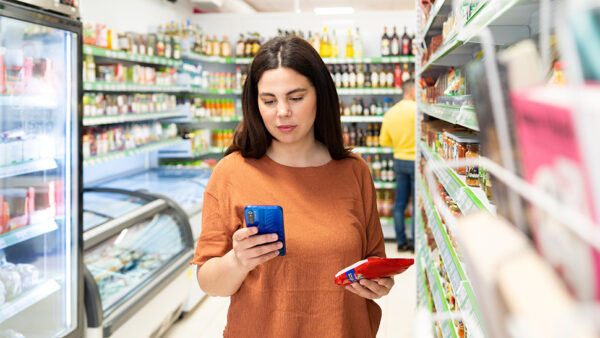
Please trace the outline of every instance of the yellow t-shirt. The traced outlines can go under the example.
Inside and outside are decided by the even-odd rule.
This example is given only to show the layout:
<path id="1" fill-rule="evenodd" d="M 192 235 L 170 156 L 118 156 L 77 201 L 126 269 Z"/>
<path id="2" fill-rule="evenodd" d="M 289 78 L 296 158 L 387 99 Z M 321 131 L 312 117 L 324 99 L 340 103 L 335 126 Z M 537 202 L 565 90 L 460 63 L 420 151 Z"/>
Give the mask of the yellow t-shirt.
<path id="1" fill-rule="evenodd" d="M 386 112 L 382 125 L 380 133 L 380 146 L 394 147 L 394 158 L 402 160 L 415 160 L 415 125 L 416 103 L 411 100 L 402 100 L 396 104 Z"/>

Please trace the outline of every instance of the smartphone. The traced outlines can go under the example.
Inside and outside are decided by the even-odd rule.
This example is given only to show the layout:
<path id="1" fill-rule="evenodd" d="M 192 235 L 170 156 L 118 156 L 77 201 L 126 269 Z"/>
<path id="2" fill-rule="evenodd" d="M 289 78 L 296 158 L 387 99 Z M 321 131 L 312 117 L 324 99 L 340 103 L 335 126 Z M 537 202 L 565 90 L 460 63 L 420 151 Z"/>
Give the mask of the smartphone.
<path id="1" fill-rule="evenodd" d="M 286 252 L 283 217 L 283 211 L 281 206 L 262 205 L 247 205 L 244 209 L 245 218 L 247 226 L 258 226 L 258 234 L 276 233 L 278 236 L 278 241 L 281 241 L 283 245 L 281 249 L 279 249 L 279 256 L 284 256 Z"/>

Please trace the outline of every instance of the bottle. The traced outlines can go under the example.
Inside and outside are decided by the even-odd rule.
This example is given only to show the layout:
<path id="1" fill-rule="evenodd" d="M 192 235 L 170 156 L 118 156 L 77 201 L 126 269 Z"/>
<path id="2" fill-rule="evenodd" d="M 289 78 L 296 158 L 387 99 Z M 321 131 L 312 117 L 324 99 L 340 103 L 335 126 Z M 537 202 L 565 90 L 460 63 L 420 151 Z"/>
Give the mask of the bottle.
<path id="1" fill-rule="evenodd" d="M 381 163 L 379 154 L 376 154 L 375 157 L 373 164 L 373 179 L 376 181 L 380 181 L 381 179 L 381 171 L 382 163 Z"/>
<path id="2" fill-rule="evenodd" d="M 350 133 L 347 126 L 345 124 L 342 129 L 343 133 L 343 141 L 345 147 L 350 146 Z"/>
<path id="3" fill-rule="evenodd" d="M 361 147 L 366 145 L 364 134 L 362 129 L 358 128 L 357 131 L 357 145 Z"/>
<path id="4" fill-rule="evenodd" d="M 321 37 L 321 41 L 319 51 L 319 55 L 324 58 L 331 57 L 331 42 L 329 38 L 329 34 L 327 32 L 327 27 L 323 27 L 323 36 Z"/>
<path id="5" fill-rule="evenodd" d="M 355 69 L 356 66 L 351 64 L 350 66 L 349 64 L 349 87 L 352 88 L 356 88 L 357 84 L 357 79 Z"/>
<path id="6" fill-rule="evenodd" d="M 391 51 L 391 55 L 397 56 L 400 55 L 401 51 L 400 44 L 401 44 L 400 39 L 398 35 L 396 30 L 396 26 L 394 26 L 393 29 L 393 34 L 391 38 L 391 42 L 390 47 Z"/>
<path id="7" fill-rule="evenodd" d="M 353 116 L 358 115 L 356 114 L 357 108 L 357 103 L 356 98 L 353 98 L 353 101 L 350 107 L 350 115 Z"/>
<path id="8" fill-rule="evenodd" d="M 383 104 L 383 108 L 384 112 L 387 112 L 389 110 L 390 106 L 389 101 L 391 100 L 387 97 L 385 97 L 384 100 Z"/>
<path id="9" fill-rule="evenodd" d="M 373 147 L 373 138 L 374 132 L 372 123 L 369 123 L 368 126 L 367 138 L 366 142 L 366 146 L 369 147 Z"/>
<path id="10" fill-rule="evenodd" d="M 315 32 L 313 36 L 312 44 L 314 49 L 319 53 L 320 51 L 320 38 L 318 32 Z"/>
<path id="11" fill-rule="evenodd" d="M 221 56 L 224 57 L 231 57 L 232 55 L 232 50 L 230 42 L 228 41 L 228 37 L 226 36 L 224 36 L 223 40 L 221 43 Z"/>
<path id="12" fill-rule="evenodd" d="M 377 190 L 377 204 L 378 212 L 382 217 L 383 215 L 383 210 L 384 196 L 384 192 L 381 190 Z"/>
<path id="13" fill-rule="evenodd" d="M 406 56 L 410 55 L 411 51 L 411 40 L 407 33 L 407 29 L 405 25 L 404 30 L 404 32 L 402 38 L 402 46 L 401 55 L 406 55 Z"/>
<path id="14" fill-rule="evenodd" d="M 331 57 L 336 58 L 339 56 L 339 48 L 337 40 L 335 28 L 332 32 L 331 45 Z"/>
<path id="15" fill-rule="evenodd" d="M 379 87 L 382 88 L 386 88 L 387 84 L 387 73 L 386 73 L 384 65 L 382 64 L 380 69 L 379 78 Z"/>
<path id="16" fill-rule="evenodd" d="M 379 147 L 380 145 L 379 141 L 380 131 L 380 125 L 375 123 L 374 132 L 375 142 L 374 140 L 375 147 Z"/>
<path id="17" fill-rule="evenodd" d="M 370 111 L 371 115 L 376 115 L 376 102 L 375 98 L 372 98 L 372 101 L 370 107 Z"/>
<path id="18" fill-rule="evenodd" d="M 373 66 L 373 70 L 371 73 L 371 87 L 374 88 L 378 88 L 379 84 L 379 74 L 375 66 Z"/>
<path id="19" fill-rule="evenodd" d="M 334 68 L 334 72 L 335 72 L 334 76 L 335 80 L 335 85 L 337 88 L 341 88 L 342 86 L 342 76 L 341 65 L 335 65 Z"/>
<path id="20" fill-rule="evenodd" d="M 362 39 L 361 38 L 360 32 L 358 26 L 356 29 L 356 33 L 354 37 L 354 41 L 353 46 L 354 44 L 354 56 L 359 58 L 363 57 Z"/>
<path id="21" fill-rule="evenodd" d="M 249 32 L 245 41 L 244 54 L 245 57 L 251 57 L 252 55 L 252 38 L 250 33 Z"/>
<path id="22" fill-rule="evenodd" d="M 245 47 L 244 37 L 242 33 L 238 34 L 240 35 L 238 40 L 236 44 L 235 55 L 237 57 L 244 57 L 244 53 Z"/>
<path id="23" fill-rule="evenodd" d="M 373 170 L 372 165 L 373 165 L 372 161 L 372 157 L 371 155 L 367 155 L 365 160 L 369 169 L 369 171 L 372 177 L 373 177 Z"/>
<path id="24" fill-rule="evenodd" d="M 348 88 L 349 86 L 349 76 L 348 67 L 347 65 L 343 65 L 342 68 L 343 68 L 342 77 L 342 84 L 343 88 Z"/>
<path id="25" fill-rule="evenodd" d="M 388 35 L 387 34 L 387 28 L 388 27 L 384 26 L 384 32 L 381 39 L 381 56 L 390 56 L 390 39 Z"/>
<path id="26" fill-rule="evenodd" d="M 328 65 L 327 67 L 333 82 L 335 83 L 335 78 L 334 74 L 333 67 L 332 65 Z"/>
<path id="27" fill-rule="evenodd" d="M 212 55 L 216 56 L 220 56 L 221 54 L 221 44 L 219 40 L 217 38 L 215 34 L 213 37 L 212 43 L 213 41 L 212 51 Z"/>
<path id="28" fill-rule="evenodd" d="M 395 180 L 395 175 L 393 167 L 393 159 L 390 158 L 388 161 L 388 169 L 389 167 L 388 176 L 388 181 L 390 182 L 394 182 Z"/>
<path id="29" fill-rule="evenodd" d="M 348 35 L 346 45 L 346 50 L 345 55 L 347 58 L 351 58 L 354 57 L 354 52 L 353 39 L 352 34 L 350 29 L 348 29 Z"/>
<path id="30" fill-rule="evenodd" d="M 364 87 L 368 88 L 372 87 L 371 78 L 370 65 L 367 65 L 365 75 L 365 80 Z"/>
<path id="31" fill-rule="evenodd" d="M 353 123 L 350 132 L 350 145 L 352 146 L 356 146 L 357 144 L 357 136 L 356 127 L 356 123 Z"/>
<path id="32" fill-rule="evenodd" d="M 411 77 L 411 75 L 408 68 L 408 64 L 406 63 L 404 63 L 403 66 L 402 81 L 403 83 L 406 82 L 410 81 Z"/>
<path id="33" fill-rule="evenodd" d="M 466 181 L 467 185 L 476 187 L 479 186 L 479 171 L 477 165 L 467 166 L 467 170 Z M 478 144 L 467 144 L 467 151 L 464 156 L 468 159 L 475 159 L 479 158 L 478 149 Z"/>
<path id="34" fill-rule="evenodd" d="M 346 116 L 350 116 L 351 114 L 351 109 L 350 105 L 346 105 L 344 106 L 343 115 Z"/>
<path id="35" fill-rule="evenodd" d="M 402 71 L 399 64 L 396 64 L 394 70 L 394 87 L 397 88 L 401 88 L 403 83 L 402 78 Z"/>
<path id="36" fill-rule="evenodd" d="M 236 66 L 235 85 L 236 90 L 237 89 L 241 89 L 242 87 L 243 82 L 242 81 L 242 75 L 241 66 L 237 65 L 239 66 Z"/>
<path id="37" fill-rule="evenodd" d="M 386 83 L 387 82 L 386 86 L 389 88 L 393 88 L 394 86 L 395 81 L 394 77 L 394 73 L 391 68 L 392 66 L 390 65 L 386 71 L 387 79 Z"/>
<path id="38" fill-rule="evenodd" d="M 261 44 L 260 41 L 260 37 L 259 33 L 254 33 L 254 38 L 252 44 L 252 51 L 251 55 L 253 58 L 257 54 Z"/>
<path id="39" fill-rule="evenodd" d="M 365 86 L 365 75 L 362 68 L 362 64 L 360 64 L 357 72 L 356 79 L 356 84 L 358 88 L 361 88 Z"/>
<path id="40" fill-rule="evenodd" d="M 363 109 L 362 107 L 363 111 L 362 114 L 363 116 L 367 116 L 371 115 L 371 113 L 369 107 L 366 103 L 363 103 Z"/>

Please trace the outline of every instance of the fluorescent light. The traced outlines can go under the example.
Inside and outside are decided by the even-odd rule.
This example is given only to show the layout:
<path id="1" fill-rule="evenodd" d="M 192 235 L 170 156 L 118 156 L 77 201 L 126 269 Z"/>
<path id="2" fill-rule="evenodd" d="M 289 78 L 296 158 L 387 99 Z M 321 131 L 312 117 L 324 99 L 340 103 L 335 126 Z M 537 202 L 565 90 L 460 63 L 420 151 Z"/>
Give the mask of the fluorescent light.
<path id="1" fill-rule="evenodd" d="M 344 14 L 353 14 L 354 12 L 354 8 L 352 7 L 316 7 L 315 9 L 314 7 L 314 12 L 319 15 L 325 15 Z"/>

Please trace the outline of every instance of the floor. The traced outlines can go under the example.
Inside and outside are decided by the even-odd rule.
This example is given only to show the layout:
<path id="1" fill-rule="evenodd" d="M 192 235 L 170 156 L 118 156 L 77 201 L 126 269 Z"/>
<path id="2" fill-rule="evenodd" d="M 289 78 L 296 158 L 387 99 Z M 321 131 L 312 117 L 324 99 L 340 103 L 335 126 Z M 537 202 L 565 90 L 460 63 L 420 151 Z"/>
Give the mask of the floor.
<path id="1" fill-rule="evenodd" d="M 414 265 L 402 274 L 395 277 L 395 285 L 389 295 L 377 301 L 383 312 L 382 321 L 376 338 L 407 337 L 413 337 L 413 326 L 416 303 L 416 271 Z M 193 311 L 177 322 L 165 333 L 164 338 L 180 338 L 184 337 L 207 338 L 213 338 L 222 337 L 222 331 L 226 324 L 226 316 L 229 299 L 220 297 L 208 297 L 193 310 Z M 386 252 L 389 257 L 413 257 L 413 253 L 407 252 L 397 253 L 395 243 L 386 243 Z"/>

